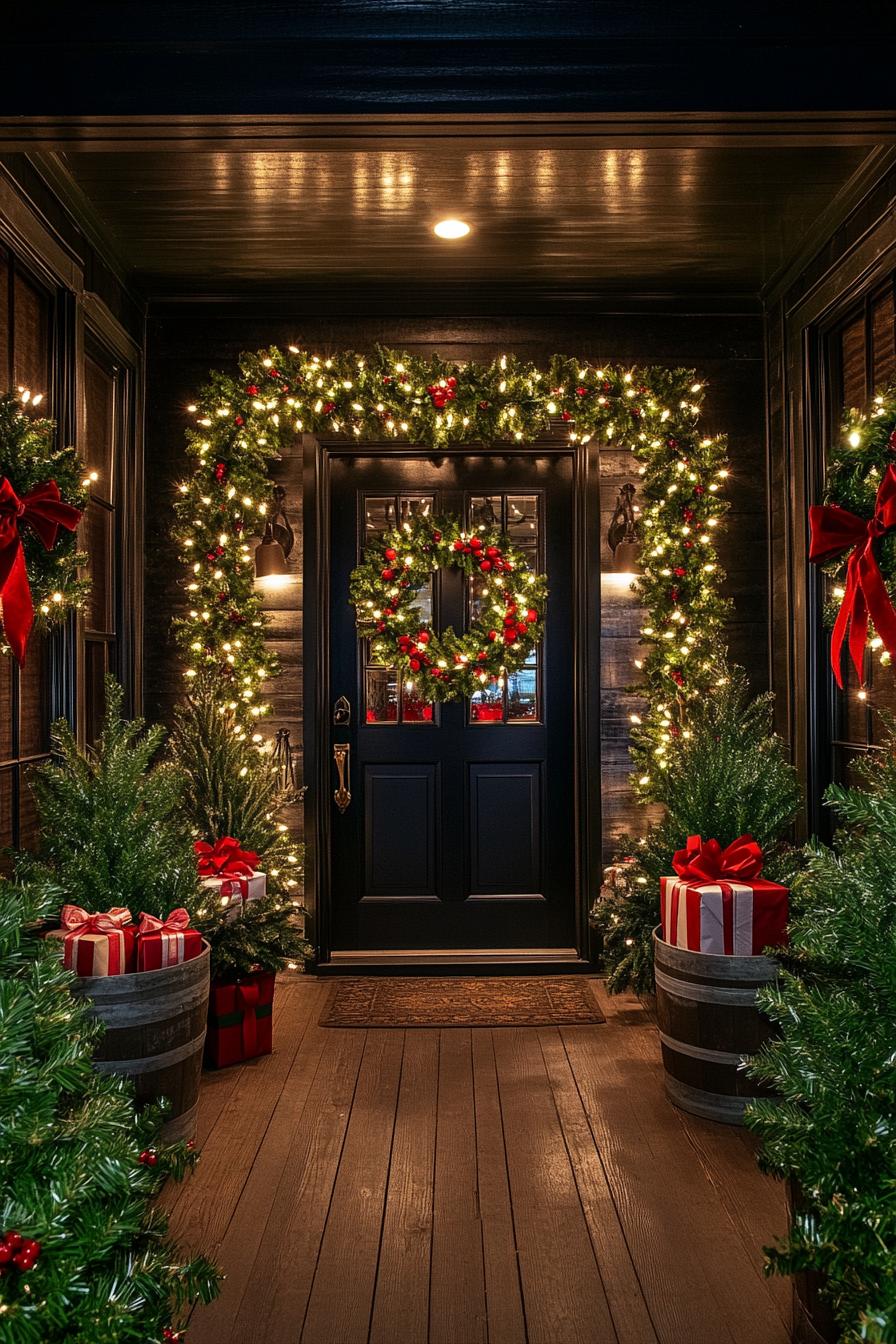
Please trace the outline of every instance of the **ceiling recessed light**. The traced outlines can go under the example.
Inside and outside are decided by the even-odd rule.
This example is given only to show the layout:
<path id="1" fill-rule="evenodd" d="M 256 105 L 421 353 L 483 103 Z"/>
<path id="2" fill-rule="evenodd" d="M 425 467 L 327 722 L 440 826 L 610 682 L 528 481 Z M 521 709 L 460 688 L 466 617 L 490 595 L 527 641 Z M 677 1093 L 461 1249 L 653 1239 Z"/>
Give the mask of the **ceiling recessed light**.
<path id="1" fill-rule="evenodd" d="M 450 240 L 456 240 L 466 236 L 470 233 L 470 225 L 463 221 L 455 218 L 448 218 L 435 223 L 433 231 L 439 238 Z"/>

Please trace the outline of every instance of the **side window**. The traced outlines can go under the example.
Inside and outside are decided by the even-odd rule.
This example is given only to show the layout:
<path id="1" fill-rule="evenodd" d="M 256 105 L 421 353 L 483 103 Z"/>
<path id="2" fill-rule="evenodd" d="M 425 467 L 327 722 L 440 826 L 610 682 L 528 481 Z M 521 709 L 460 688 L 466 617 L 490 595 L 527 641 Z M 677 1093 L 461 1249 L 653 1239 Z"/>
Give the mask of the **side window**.
<path id="1" fill-rule="evenodd" d="M 96 741 L 104 708 L 104 678 L 107 672 L 119 673 L 120 571 L 120 483 L 121 461 L 126 432 L 124 420 L 128 373 L 99 346 L 88 340 L 85 354 L 82 456 L 91 482 L 89 502 L 82 525 L 82 543 L 88 555 L 92 587 L 80 624 L 81 638 L 82 720 L 87 743 Z"/>
<path id="2" fill-rule="evenodd" d="M 9 656 L 0 656 L 0 847 L 11 846 L 29 848 L 36 839 L 36 817 L 27 779 L 29 769 L 48 754 L 50 713 L 48 649 L 45 638 L 33 636 L 29 643 L 26 664 L 21 670 Z M 50 360 L 52 343 L 53 296 L 40 286 L 7 250 L 0 248 L 0 385 L 4 390 L 25 388 L 44 397 L 41 411 L 53 416 Z"/>
<path id="3" fill-rule="evenodd" d="M 824 382 L 828 412 L 826 430 L 829 444 L 840 434 L 843 415 L 851 407 L 864 408 L 876 389 L 896 380 L 896 313 L 894 309 L 894 284 L 892 280 L 872 294 L 826 337 Z M 880 732 L 879 710 L 896 714 L 896 668 L 882 665 L 879 650 L 868 650 L 865 656 L 866 695 L 860 697 L 858 680 L 849 660 L 844 659 L 844 691 L 840 691 L 828 676 L 829 714 L 831 744 L 830 777 L 838 782 L 849 782 L 853 760 L 875 746 Z M 826 602 L 836 602 L 839 596 L 826 580 Z"/>

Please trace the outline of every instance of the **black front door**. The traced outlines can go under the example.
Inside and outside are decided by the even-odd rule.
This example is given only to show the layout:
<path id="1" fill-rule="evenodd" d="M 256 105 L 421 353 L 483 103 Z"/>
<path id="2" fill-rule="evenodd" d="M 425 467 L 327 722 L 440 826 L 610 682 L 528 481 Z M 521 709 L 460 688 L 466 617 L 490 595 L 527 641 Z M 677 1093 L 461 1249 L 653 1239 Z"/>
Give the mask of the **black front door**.
<path id="1" fill-rule="evenodd" d="M 572 953 L 576 945 L 576 838 L 574 713 L 573 464 L 572 453 L 400 455 L 393 451 L 331 455 L 328 497 L 330 786 L 327 791 L 332 952 L 517 950 Z M 371 665 L 367 641 L 359 640 L 348 595 L 350 574 L 362 554 L 383 532 L 420 510 L 461 518 L 465 525 L 497 522 L 549 580 L 545 640 L 520 673 L 468 700 L 434 706 L 421 700 L 413 683 L 402 684 L 392 669 Z M 456 569 L 445 569 L 420 596 L 422 620 L 462 630 L 477 612 L 478 586 Z M 351 800 L 341 812 L 332 794 L 339 780 L 333 751 L 347 749 L 346 778 Z"/>

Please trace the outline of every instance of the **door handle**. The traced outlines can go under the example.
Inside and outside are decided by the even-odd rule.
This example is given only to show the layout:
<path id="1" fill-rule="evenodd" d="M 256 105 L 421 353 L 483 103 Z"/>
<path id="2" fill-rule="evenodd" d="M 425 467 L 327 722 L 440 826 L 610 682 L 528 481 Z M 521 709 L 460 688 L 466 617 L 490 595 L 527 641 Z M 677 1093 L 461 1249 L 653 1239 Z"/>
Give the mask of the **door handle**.
<path id="1" fill-rule="evenodd" d="M 334 801 L 341 814 L 345 812 L 351 801 L 350 780 L 350 743 L 335 743 L 333 747 L 333 757 L 336 767 L 338 779 L 338 786 L 334 792 Z"/>

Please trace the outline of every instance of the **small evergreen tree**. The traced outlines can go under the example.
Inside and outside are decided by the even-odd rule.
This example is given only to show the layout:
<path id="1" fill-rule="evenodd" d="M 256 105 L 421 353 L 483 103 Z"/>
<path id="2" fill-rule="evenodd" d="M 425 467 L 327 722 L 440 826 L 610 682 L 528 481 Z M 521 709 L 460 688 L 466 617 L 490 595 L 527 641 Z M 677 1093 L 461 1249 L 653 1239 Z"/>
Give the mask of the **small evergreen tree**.
<path id="1" fill-rule="evenodd" d="M 40 820 L 39 868 L 55 875 L 67 901 L 92 911 L 117 906 L 128 907 L 136 921 L 142 911 L 161 917 L 178 905 L 195 910 L 198 884 L 195 859 L 183 807 L 187 781 L 182 771 L 171 762 L 155 761 L 166 733 L 161 726 L 146 727 L 143 719 L 125 720 L 122 714 L 123 691 L 114 678 L 106 677 L 106 710 L 97 747 L 81 750 L 68 724 L 62 719 L 52 726 L 52 743 L 57 758 L 37 768 L 31 778 Z M 32 860 L 22 860 L 23 872 L 32 868 Z"/>
<path id="2" fill-rule="evenodd" d="M 46 880 L 17 885 L 0 881 L 0 1272 L 0 1342 L 15 1344 L 160 1344 L 183 1308 L 198 1296 L 207 1302 L 217 1294 L 218 1273 L 204 1257 L 182 1262 L 167 1236 L 165 1218 L 149 1204 L 168 1174 L 179 1179 L 195 1157 L 186 1144 L 157 1148 L 159 1112 L 145 1111 L 137 1118 L 126 1080 L 94 1071 L 91 1060 L 102 1026 L 90 1016 L 87 1004 L 69 993 L 72 976 L 61 966 L 57 947 L 34 937 L 33 928 L 59 908 L 62 892 Z"/>
<path id="3" fill-rule="evenodd" d="M 745 672 L 736 667 L 691 711 L 677 748 L 655 787 L 655 798 L 665 807 L 665 814 L 640 841 L 623 840 L 623 856 L 633 861 L 617 864 L 615 886 L 596 904 L 592 919 L 602 936 L 608 988 L 614 992 L 628 987 L 642 993 L 653 988 L 652 933 L 659 921 L 659 878 L 673 874 L 672 857 L 693 833 L 718 840 L 723 847 L 748 831 L 758 841 L 766 856 L 764 876 L 786 882 L 794 865 L 781 843 L 796 814 L 800 799 L 796 774 L 786 755 L 784 745 L 772 730 L 773 697 L 767 694 L 751 699 Z"/>
<path id="4" fill-rule="evenodd" d="M 843 824 L 832 849 L 816 843 L 808 851 L 808 866 L 797 882 L 798 910 L 790 925 L 790 952 L 777 985 L 761 991 L 760 1004 L 780 1029 L 780 1036 L 767 1044 L 749 1067 L 752 1074 L 770 1084 L 783 1099 L 753 1102 L 747 1121 L 763 1140 L 760 1161 L 766 1170 L 795 1181 L 805 1206 L 796 1214 L 788 1238 L 767 1252 L 770 1271 L 785 1274 L 814 1269 L 827 1276 L 830 1298 L 845 1341 L 896 1342 L 896 898 L 896 740 L 891 723 L 885 750 L 859 765 L 867 788 L 830 787 L 826 798 Z"/>
<path id="5" fill-rule="evenodd" d="M 191 783 L 184 801 L 185 814 L 197 837 L 210 843 L 229 835 L 259 856 L 259 868 L 267 874 L 267 895 L 245 905 L 239 919 L 233 919 L 207 896 L 196 911 L 196 921 L 211 944 L 213 971 L 218 978 L 233 978 L 255 969 L 276 970 L 312 955 L 297 920 L 306 913 L 302 905 L 303 847 L 294 841 L 282 816 L 299 801 L 295 793 L 282 787 L 277 767 L 259 733 L 256 741 L 219 697 L 212 682 L 198 678 L 189 699 L 177 709 L 172 743 L 175 762 Z"/>

